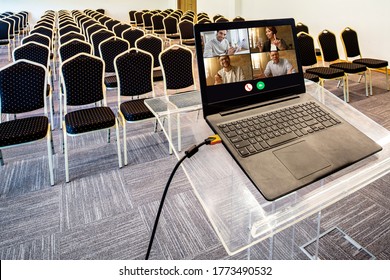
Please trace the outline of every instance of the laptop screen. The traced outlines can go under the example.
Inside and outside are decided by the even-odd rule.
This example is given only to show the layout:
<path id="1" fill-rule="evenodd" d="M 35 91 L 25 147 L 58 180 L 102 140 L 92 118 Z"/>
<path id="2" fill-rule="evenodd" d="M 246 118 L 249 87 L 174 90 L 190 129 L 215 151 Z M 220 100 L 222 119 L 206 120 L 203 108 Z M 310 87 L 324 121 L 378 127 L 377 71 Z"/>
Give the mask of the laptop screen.
<path id="1" fill-rule="evenodd" d="M 211 24 L 195 24 L 195 35 L 200 84 L 202 95 L 203 110 L 205 115 L 213 114 L 278 98 L 288 95 L 292 95 L 305 92 L 302 69 L 296 47 L 296 36 L 295 23 L 293 19 L 269 20 L 219 23 Z"/>

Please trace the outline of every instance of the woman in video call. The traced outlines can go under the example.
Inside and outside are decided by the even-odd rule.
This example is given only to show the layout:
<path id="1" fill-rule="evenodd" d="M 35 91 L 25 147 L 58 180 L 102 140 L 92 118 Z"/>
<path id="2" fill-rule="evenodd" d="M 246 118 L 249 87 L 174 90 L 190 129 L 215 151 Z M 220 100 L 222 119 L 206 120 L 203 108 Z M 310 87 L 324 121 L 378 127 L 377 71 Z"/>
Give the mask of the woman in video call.
<path id="1" fill-rule="evenodd" d="M 284 50 L 288 49 L 286 42 L 282 39 L 276 37 L 277 31 L 277 29 L 273 26 L 268 26 L 270 27 L 266 27 L 265 32 L 267 39 L 264 43 L 260 41 L 257 45 L 258 48 L 260 52 L 269 52 L 275 50 Z"/>
<path id="2" fill-rule="evenodd" d="M 214 78 L 215 80 L 215 85 L 228 83 L 237 82 L 245 80 L 244 74 L 242 68 L 238 66 L 234 66 L 230 64 L 230 58 L 228 55 L 224 55 L 219 57 L 219 62 L 222 67 L 217 73 Z"/>

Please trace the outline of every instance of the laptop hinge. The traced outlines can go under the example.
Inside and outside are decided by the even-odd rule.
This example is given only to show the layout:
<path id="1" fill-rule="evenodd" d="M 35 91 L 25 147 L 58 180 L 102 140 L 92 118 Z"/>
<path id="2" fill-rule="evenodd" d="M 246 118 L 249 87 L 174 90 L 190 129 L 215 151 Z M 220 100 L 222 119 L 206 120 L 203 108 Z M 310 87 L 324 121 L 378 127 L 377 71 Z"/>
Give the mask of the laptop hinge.
<path id="1" fill-rule="evenodd" d="M 267 106 L 272 104 L 276 104 L 282 102 L 299 98 L 299 95 L 293 95 L 295 96 L 290 96 L 273 100 L 271 101 L 264 102 L 257 104 L 250 105 L 243 107 L 222 112 L 219 113 L 221 114 L 219 115 L 224 116 L 241 112 L 254 109 L 257 108 Z"/>

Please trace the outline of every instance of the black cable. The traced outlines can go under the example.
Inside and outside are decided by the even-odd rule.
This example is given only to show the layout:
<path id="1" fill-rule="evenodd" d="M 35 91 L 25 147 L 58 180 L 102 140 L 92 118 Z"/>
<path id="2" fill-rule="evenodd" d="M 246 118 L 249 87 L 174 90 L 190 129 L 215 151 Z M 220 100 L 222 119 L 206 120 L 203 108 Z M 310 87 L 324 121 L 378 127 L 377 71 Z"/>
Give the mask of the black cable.
<path id="1" fill-rule="evenodd" d="M 213 139 L 209 137 L 199 144 L 191 147 L 186 151 L 185 150 L 185 155 L 178 161 L 173 170 L 168 180 L 163 193 L 157 213 L 154 225 L 149 243 L 147 251 L 145 258 L 145 260 L 148 260 L 154 239 L 158 224 L 160 216 L 168 189 L 173 177 L 181 163 L 187 158 L 189 158 L 194 155 L 198 151 L 200 147 L 204 145 L 208 145 L 212 143 Z"/>

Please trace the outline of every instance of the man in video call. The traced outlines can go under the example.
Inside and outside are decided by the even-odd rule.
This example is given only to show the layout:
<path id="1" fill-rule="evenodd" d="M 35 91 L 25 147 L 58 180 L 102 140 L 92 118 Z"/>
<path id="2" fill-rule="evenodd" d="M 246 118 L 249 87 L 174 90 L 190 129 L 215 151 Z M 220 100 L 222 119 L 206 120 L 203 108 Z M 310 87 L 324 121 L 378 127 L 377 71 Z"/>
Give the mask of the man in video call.
<path id="1" fill-rule="evenodd" d="M 270 55 L 271 60 L 267 63 L 264 73 L 266 77 L 286 75 L 287 74 L 295 73 L 295 70 L 292 65 L 287 59 L 278 57 L 280 56 L 278 51 L 272 51 L 271 50 Z"/>
<path id="2" fill-rule="evenodd" d="M 215 85 L 228 83 L 237 82 L 245 80 L 244 74 L 242 68 L 238 66 L 234 66 L 230 64 L 230 58 L 228 55 L 224 55 L 220 57 L 219 56 L 219 61 L 222 68 L 217 73 L 214 78 L 215 80 Z"/>
<path id="3" fill-rule="evenodd" d="M 213 57 L 223 55 L 231 55 L 235 53 L 236 49 L 231 46 L 230 47 L 229 41 L 225 38 L 227 34 L 227 30 L 217 30 L 216 37 L 208 41 L 205 46 L 204 51 L 204 57 Z"/>

